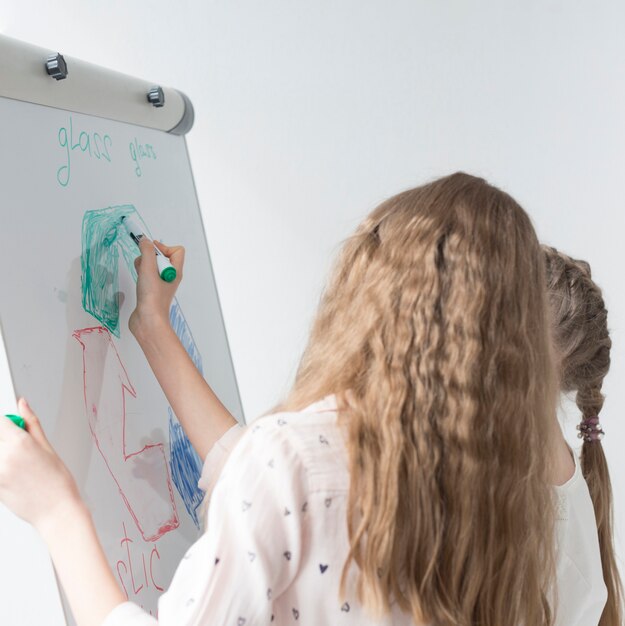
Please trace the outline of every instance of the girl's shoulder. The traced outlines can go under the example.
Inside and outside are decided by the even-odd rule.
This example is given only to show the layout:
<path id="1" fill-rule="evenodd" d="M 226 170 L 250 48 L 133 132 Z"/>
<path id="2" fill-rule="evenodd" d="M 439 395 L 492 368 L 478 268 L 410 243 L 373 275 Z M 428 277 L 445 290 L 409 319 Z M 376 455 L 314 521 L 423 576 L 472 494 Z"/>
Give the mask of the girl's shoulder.
<path id="1" fill-rule="evenodd" d="M 287 411 L 274 413 L 259 418 L 245 427 L 245 433 L 240 438 L 230 460 L 229 465 L 253 462 L 250 457 L 255 457 L 256 461 L 262 464 L 263 460 L 274 465 L 279 464 L 290 471 L 303 473 L 313 489 L 321 487 L 336 489 L 347 488 L 348 482 L 347 460 L 345 442 L 342 432 L 337 422 L 336 402 L 333 396 L 329 396 L 299 411 Z"/>
<path id="2" fill-rule="evenodd" d="M 263 416 L 255 420 L 245 427 L 247 436 L 262 433 L 264 437 L 282 440 L 289 440 L 297 447 L 309 445 L 311 437 L 319 442 L 323 443 L 330 438 L 334 439 L 340 435 L 337 420 L 337 409 L 335 396 L 329 396 L 298 411 L 282 411 Z"/>

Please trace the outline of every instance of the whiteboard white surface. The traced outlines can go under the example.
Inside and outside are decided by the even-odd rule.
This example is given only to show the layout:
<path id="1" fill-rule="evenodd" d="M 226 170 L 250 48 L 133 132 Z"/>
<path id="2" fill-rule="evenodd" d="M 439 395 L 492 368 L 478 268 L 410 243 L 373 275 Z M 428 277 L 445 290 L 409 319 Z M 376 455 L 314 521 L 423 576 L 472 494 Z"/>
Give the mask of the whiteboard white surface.
<path id="1" fill-rule="evenodd" d="M 155 237 L 186 246 L 185 276 L 177 295 L 177 326 L 184 330 L 186 347 L 201 366 L 216 393 L 240 421 L 243 417 L 210 263 L 184 138 L 156 131 L 0 97 L 0 168 L 3 223 L 0 238 L 5 264 L 0 312 L 4 340 L 16 394 L 26 396 L 39 415 L 52 443 L 71 470 L 90 509 L 111 567 L 131 599 L 154 613 L 158 596 L 168 585 L 182 554 L 198 536 L 197 511 L 197 461 L 191 454 L 161 390 L 126 323 L 136 301 L 131 257 L 138 253 L 123 230 L 110 233 L 105 247 L 85 244 L 83 221 L 108 219 L 135 210 Z M 89 271 L 98 284 L 90 283 L 92 293 L 109 294 L 109 302 L 90 308 L 100 319 L 85 311 L 83 296 L 88 287 Z M 21 562 L 23 544 L 5 541 L 2 545 L 3 570 Z M 118 325 L 111 320 L 118 313 Z"/>

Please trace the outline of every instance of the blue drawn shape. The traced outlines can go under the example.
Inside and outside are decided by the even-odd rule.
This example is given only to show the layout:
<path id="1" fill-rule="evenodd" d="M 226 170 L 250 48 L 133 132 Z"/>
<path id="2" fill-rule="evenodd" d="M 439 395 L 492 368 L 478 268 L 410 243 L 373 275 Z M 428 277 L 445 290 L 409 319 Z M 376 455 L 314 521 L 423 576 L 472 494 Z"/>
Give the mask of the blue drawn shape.
<path id="1" fill-rule="evenodd" d="M 197 509 L 203 498 L 204 493 L 198 486 L 198 482 L 201 476 L 202 462 L 199 456 L 184 433 L 181 426 L 173 423 L 173 411 L 169 407 L 170 425 L 170 465 L 173 481 L 184 503 L 187 510 L 198 528 L 200 527 L 197 513 Z M 174 331 L 199 372 L 203 375 L 202 359 L 178 301 L 174 299 L 170 308 L 170 323 Z"/>
<path id="2" fill-rule="evenodd" d="M 201 374 L 203 374 L 202 361 L 201 356 L 198 350 L 188 325 L 180 307 L 175 298 L 170 308 L 169 316 L 171 326 L 181 342 L 187 353 Z"/>
<path id="3" fill-rule="evenodd" d="M 169 418 L 170 464 L 172 478 L 190 516 L 198 529 L 200 528 L 198 509 L 205 493 L 196 486 L 201 474 L 202 462 L 199 456 L 191 444 L 182 427 L 175 418 L 172 409 L 168 407 Z"/>

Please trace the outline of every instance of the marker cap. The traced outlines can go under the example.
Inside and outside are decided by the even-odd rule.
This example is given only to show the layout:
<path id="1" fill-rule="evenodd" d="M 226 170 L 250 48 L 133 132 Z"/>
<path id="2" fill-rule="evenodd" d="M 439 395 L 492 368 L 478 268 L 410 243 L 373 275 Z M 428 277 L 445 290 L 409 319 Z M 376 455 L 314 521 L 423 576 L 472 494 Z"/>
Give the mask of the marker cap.
<path id="1" fill-rule="evenodd" d="M 161 279 L 167 282 L 171 282 L 175 280 L 177 274 L 176 270 L 166 257 L 158 252 L 156 259 L 159 272 Z"/>
<path id="2" fill-rule="evenodd" d="M 25 429 L 25 422 L 23 418 L 21 416 L 12 414 L 6 414 L 6 417 L 10 419 L 19 427 L 23 429 Z"/>
<path id="3" fill-rule="evenodd" d="M 177 273 L 175 268 L 173 267 L 167 267 L 160 273 L 160 277 L 165 281 L 168 282 L 172 282 L 176 279 Z"/>

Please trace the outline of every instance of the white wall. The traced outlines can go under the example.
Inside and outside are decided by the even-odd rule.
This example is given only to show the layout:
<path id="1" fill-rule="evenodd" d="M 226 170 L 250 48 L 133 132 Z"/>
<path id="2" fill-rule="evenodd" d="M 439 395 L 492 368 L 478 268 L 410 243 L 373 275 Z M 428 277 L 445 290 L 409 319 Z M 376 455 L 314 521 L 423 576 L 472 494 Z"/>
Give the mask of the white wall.
<path id="1" fill-rule="evenodd" d="M 184 90 L 194 102 L 197 118 L 189 143 L 211 253 L 245 411 L 249 420 L 271 406 L 288 386 L 302 348 L 331 255 L 363 215 L 385 197 L 401 189 L 457 169 L 480 174 L 509 191 L 530 211 L 542 239 L 592 263 L 595 278 L 605 289 L 614 341 L 612 370 L 605 387 L 608 397 L 602 417 L 617 503 L 617 525 L 622 555 L 625 523 L 625 462 L 616 445 L 624 439 L 625 365 L 625 298 L 619 275 L 623 262 L 620 252 L 625 223 L 621 185 L 625 139 L 625 46 L 622 39 L 625 5 L 617 0 L 526 0 L 438 1 L 433 0 L 253 1 L 146 0 L 97 2 L 84 0 L 8 1 L 0 9 L 0 32 Z M 570 412 L 569 434 L 578 416 Z"/>

